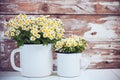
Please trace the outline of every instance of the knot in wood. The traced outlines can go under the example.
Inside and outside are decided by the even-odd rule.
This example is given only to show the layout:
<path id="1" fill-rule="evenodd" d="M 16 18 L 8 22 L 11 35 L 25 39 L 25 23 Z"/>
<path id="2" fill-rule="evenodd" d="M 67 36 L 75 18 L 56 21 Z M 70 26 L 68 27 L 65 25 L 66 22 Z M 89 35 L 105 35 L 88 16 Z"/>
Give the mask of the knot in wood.
<path id="1" fill-rule="evenodd" d="M 43 4 L 42 9 L 45 13 L 46 12 L 49 10 L 48 4 L 44 3 L 46 4 Z"/>

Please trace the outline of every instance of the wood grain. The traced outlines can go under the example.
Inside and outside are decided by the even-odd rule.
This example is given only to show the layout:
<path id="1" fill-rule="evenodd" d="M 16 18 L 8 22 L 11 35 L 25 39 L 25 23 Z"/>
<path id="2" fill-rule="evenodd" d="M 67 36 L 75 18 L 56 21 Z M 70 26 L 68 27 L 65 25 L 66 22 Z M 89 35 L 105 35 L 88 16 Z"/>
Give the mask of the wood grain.
<path id="1" fill-rule="evenodd" d="M 68 2 L 69 1 L 64 0 L 66 1 L 59 1 L 61 0 L 53 1 L 52 0 L 50 1 L 42 2 L 44 1 L 36 2 L 27 2 L 29 1 L 25 2 L 24 1 L 20 2 L 10 3 L 6 2 L 8 3 L 1 2 L 0 5 L 0 14 L 17 14 L 21 13 L 32 14 L 119 14 L 120 12 L 120 2 L 118 1 L 111 2 L 107 1 L 102 2 L 100 1 L 96 2 L 92 2 L 88 1 L 89 2 L 83 2 L 76 0 L 77 1 L 72 0 Z"/>

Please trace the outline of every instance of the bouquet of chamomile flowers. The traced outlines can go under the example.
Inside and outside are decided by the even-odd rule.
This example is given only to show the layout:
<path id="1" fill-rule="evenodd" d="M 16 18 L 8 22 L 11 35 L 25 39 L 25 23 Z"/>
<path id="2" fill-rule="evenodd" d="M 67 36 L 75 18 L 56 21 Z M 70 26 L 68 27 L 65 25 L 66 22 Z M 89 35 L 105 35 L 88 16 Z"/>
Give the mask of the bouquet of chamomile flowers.
<path id="1" fill-rule="evenodd" d="M 64 34 L 64 29 L 62 27 L 63 24 L 61 20 L 60 19 L 50 18 L 48 17 L 50 16 L 43 16 L 43 15 L 39 17 L 28 16 L 24 14 L 21 14 L 17 16 L 16 17 L 11 19 L 7 22 L 5 23 L 5 27 L 9 28 L 8 29 L 5 33 L 5 35 L 10 37 L 16 41 L 17 41 L 17 45 L 20 46 L 22 46 L 24 44 L 41 44 L 45 45 L 47 44 L 54 43 L 62 38 Z"/>
<path id="2" fill-rule="evenodd" d="M 72 53 L 80 53 L 84 51 L 87 45 L 87 42 L 85 41 L 86 40 L 81 37 L 76 35 L 72 35 L 68 38 L 64 38 L 56 42 L 56 44 L 54 46 L 56 52 L 61 53 L 69 53 L 67 54 Z"/>

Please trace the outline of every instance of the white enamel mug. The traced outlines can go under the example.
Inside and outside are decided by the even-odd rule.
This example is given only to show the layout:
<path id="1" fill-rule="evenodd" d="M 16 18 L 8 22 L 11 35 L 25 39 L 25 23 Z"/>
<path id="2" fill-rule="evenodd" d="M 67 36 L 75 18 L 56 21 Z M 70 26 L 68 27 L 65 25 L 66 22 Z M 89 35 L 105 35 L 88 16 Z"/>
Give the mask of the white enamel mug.
<path id="1" fill-rule="evenodd" d="M 44 46 L 42 45 L 25 45 L 21 47 L 12 51 L 10 58 L 11 64 L 14 70 L 19 71 L 20 71 L 23 76 L 30 77 L 42 77 L 46 76 L 51 75 L 52 71 L 52 56 L 51 49 L 51 45 Z M 15 64 L 15 62 L 14 57 L 17 52 L 20 52 L 20 67 L 17 67 Z"/>
<path id="2" fill-rule="evenodd" d="M 82 53 L 66 54 L 68 53 L 57 53 L 57 64 L 58 68 L 57 69 L 57 73 L 59 76 L 66 77 L 75 77 L 80 75 L 81 71 L 82 70 L 88 69 L 87 68 L 90 63 L 90 61 L 86 60 L 88 59 L 82 58 Z M 88 61 L 85 62 L 87 63 L 83 65 L 81 63 L 83 59 Z"/>

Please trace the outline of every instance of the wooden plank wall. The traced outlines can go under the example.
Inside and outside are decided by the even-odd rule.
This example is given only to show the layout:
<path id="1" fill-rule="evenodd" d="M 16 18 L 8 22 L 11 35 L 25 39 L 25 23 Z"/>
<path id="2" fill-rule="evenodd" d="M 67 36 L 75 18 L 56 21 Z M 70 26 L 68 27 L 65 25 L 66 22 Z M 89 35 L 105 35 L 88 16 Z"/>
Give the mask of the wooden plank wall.
<path id="1" fill-rule="evenodd" d="M 41 15 L 51 15 L 51 17 L 54 17 L 59 18 L 63 21 L 64 25 L 64 29 L 66 30 L 65 35 L 74 34 L 82 36 L 87 40 L 89 45 L 88 49 L 84 52 L 84 57 L 90 59 L 91 61 L 91 65 L 90 63 L 89 68 L 120 68 L 120 0 L 0 0 L 0 70 L 13 70 L 10 64 L 10 60 L 9 59 L 11 51 L 16 48 L 16 43 L 12 40 L 4 36 L 4 32 L 7 30 L 3 27 L 3 23 L 13 17 L 19 14 L 20 13 L 24 13 L 28 15 L 38 16 Z M 56 70 L 56 55 L 53 50 L 54 66 L 54 70 Z M 19 54 L 15 56 L 16 63 L 19 67 L 20 60 L 19 62 Z"/>

